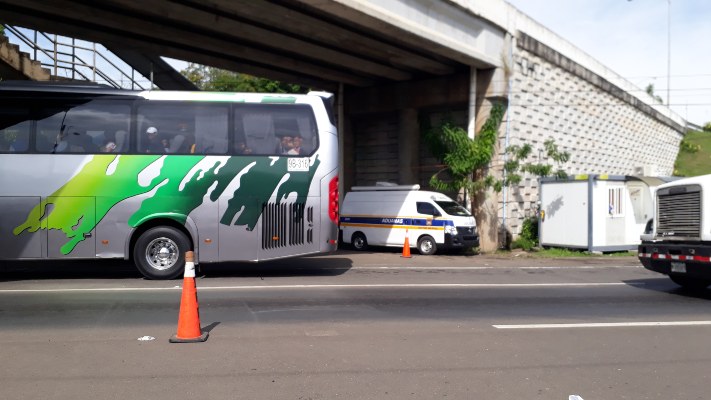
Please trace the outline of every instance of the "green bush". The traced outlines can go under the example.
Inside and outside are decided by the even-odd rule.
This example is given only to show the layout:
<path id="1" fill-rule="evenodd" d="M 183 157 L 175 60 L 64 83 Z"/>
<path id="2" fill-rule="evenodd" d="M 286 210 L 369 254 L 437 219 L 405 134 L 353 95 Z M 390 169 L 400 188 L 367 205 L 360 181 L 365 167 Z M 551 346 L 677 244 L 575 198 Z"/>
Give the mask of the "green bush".
<path id="1" fill-rule="evenodd" d="M 680 150 L 684 152 L 691 153 L 695 153 L 701 150 L 701 145 L 692 143 L 685 138 L 682 140 L 680 144 Z"/>
<path id="2" fill-rule="evenodd" d="M 534 243 L 537 244 L 538 240 L 538 217 L 528 217 L 523 221 L 521 233 L 519 238 L 525 239 Z"/>
<path id="3" fill-rule="evenodd" d="M 534 216 L 526 218 L 523 222 L 521 232 L 517 240 L 512 241 L 510 245 L 511 249 L 517 249 L 519 248 L 528 251 L 532 250 L 534 248 L 538 245 L 538 221 L 537 217 Z"/>
<path id="4" fill-rule="evenodd" d="M 532 241 L 532 240 L 521 237 L 518 238 L 511 243 L 511 249 L 517 249 L 519 248 L 528 251 L 532 250 L 537 245 L 537 241 Z"/>

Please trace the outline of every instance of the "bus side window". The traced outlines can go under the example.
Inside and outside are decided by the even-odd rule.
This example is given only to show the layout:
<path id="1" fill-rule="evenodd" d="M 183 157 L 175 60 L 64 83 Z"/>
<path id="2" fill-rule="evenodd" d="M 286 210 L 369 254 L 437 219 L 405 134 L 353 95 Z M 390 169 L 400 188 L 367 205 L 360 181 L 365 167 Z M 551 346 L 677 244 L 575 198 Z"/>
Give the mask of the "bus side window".
<path id="1" fill-rule="evenodd" d="M 0 130 L 0 151 L 5 152 L 26 152 L 29 150 L 30 130 L 30 121 L 25 121 L 13 126 Z"/>
<path id="2" fill-rule="evenodd" d="M 120 153 L 125 152 L 128 148 L 128 135 L 127 131 L 123 130 L 119 130 L 115 132 L 115 144 L 116 146 L 113 152 Z"/>
<path id="3" fill-rule="evenodd" d="M 246 136 L 247 146 L 251 149 L 253 153 L 262 155 L 273 154 L 278 143 L 275 136 L 273 122 L 271 116 L 265 113 L 251 113 L 253 114 L 244 115 L 243 119 L 244 129 Z"/>

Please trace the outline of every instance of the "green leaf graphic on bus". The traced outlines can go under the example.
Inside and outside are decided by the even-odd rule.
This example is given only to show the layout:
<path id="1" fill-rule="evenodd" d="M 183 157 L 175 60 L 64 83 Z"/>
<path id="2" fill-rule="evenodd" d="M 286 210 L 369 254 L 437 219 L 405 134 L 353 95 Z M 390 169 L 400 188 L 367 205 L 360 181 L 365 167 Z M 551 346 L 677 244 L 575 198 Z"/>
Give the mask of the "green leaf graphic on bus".
<path id="1" fill-rule="evenodd" d="M 79 173 L 53 194 L 45 199 L 29 213 L 24 223 L 14 228 L 13 233 L 18 235 L 25 231 L 35 232 L 41 229 L 58 229 L 69 239 L 60 249 L 62 254 L 69 254 L 96 226 L 115 205 L 126 199 L 140 195 L 146 196 L 139 208 L 127 221 L 132 228 L 155 215 L 166 216 L 184 224 L 188 214 L 206 200 L 205 196 L 209 193 L 209 201 L 215 202 L 241 172 L 240 181 L 219 221 L 226 225 L 246 225 L 250 230 L 254 228 L 262 212 L 262 205 L 267 202 L 278 186 L 277 203 L 281 202 L 291 193 L 296 192 L 297 202 L 305 201 L 311 181 L 319 163 L 318 158 L 307 172 L 287 173 L 287 158 L 173 156 L 128 156 L 96 155 L 88 162 Z"/>

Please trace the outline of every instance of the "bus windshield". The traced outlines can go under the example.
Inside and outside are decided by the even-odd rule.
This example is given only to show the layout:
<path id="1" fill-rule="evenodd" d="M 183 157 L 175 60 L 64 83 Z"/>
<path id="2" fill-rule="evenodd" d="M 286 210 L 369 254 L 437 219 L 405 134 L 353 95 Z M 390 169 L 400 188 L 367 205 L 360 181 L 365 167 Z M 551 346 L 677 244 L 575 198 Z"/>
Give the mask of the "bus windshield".
<path id="1" fill-rule="evenodd" d="M 437 205 L 441 207 L 446 214 L 453 216 L 471 216 L 470 212 L 466 209 L 457 203 L 453 201 L 435 201 Z"/>

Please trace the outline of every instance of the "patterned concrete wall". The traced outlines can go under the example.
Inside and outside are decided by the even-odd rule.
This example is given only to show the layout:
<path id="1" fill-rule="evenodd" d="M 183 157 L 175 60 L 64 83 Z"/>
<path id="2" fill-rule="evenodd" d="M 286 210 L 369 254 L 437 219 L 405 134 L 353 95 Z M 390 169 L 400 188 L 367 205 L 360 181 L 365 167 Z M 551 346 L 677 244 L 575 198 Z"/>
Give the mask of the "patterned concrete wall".
<path id="1" fill-rule="evenodd" d="M 508 126 L 501 127 L 500 144 L 505 143 L 507 134 L 509 145 L 528 143 L 534 148 L 529 162 L 548 162 L 543 144 L 546 139 L 553 138 L 560 148 L 571 153 L 571 160 L 562 167 L 569 174 L 599 174 L 671 176 L 684 128 L 648 106 L 644 105 L 598 76 L 527 36 L 519 33 L 513 55 L 510 103 L 507 114 Z M 518 235 L 523 218 L 534 215 L 538 194 L 538 178 L 529 176 L 518 187 L 499 195 L 499 214 L 512 234 Z M 500 153 L 495 167 L 501 168 L 505 156 Z"/>

